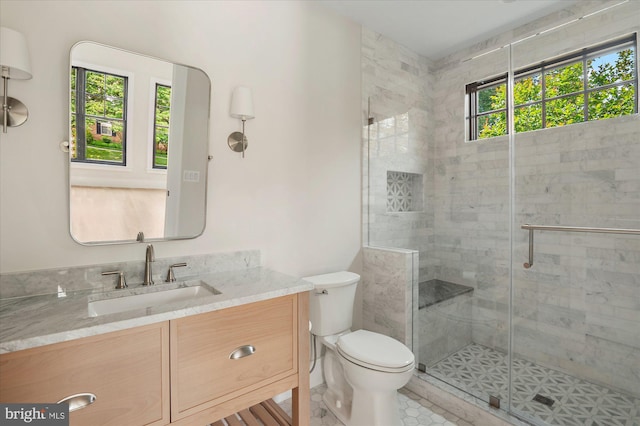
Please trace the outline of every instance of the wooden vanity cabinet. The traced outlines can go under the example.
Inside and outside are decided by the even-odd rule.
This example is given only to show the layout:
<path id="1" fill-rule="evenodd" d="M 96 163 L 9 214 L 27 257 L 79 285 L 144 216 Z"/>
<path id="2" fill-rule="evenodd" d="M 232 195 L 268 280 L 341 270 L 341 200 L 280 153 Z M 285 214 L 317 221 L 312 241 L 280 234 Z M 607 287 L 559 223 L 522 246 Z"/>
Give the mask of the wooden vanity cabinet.
<path id="1" fill-rule="evenodd" d="M 170 334 L 171 358 L 171 402 L 172 422 L 181 425 L 202 425 L 222 418 L 290 389 L 294 389 L 294 405 L 301 411 L 294 413 L 294 424 L 309 424 L 308 391 L 308 295 L 304 293 L 281 297 L 170 321 Z"/>
<path id="2" fill-rule="evenodd" d="M 93 393 L 96 397 L 95 402 L 81 409 L 71 412 L 69 417 L 71 426 L 128 425 L 167 425 L 170 421 L 169 390 L 169 322 L 161 323 L 74 340 L 0 355 L 0 401 L 4 403 L 55 403 L 68 396 L 83 393 Z"/>
<path id="3" fill-rule="evenodd" d="M 100 426 L 185 425 L 204 426 L 291 389 L 293 396 L 293 425 L 306 426 L 310 422 L 308 293 L 300 293 L 149 325 L 0 355 L 0 403 L 55 403 L 68 396 L 88 392 L 97 395 L 93 404 L 70 413 L 70 426 Z M 245 356 L 229 357 L 238 347 Z"/>

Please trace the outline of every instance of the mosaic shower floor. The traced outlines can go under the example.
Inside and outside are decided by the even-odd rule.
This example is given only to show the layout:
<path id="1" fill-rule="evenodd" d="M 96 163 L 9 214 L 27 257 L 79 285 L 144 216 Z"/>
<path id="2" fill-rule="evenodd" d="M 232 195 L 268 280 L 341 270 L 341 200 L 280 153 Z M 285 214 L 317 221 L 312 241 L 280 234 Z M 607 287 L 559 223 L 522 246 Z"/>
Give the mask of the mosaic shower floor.
<path id="1" fill-rule="evenodd" d="M 591 426 L 640 426 L 640 399 L 631 397 L 615 391 L 521 359 L 514 359 L 514 371 L 513 408 L 519 412 L 539 418 L 552 425 Z M 505 405 L 508 397 L 508 369 L 506 355 L 478 344 L 471 344 L 429 368 L 428 372 L 434 376 L 484 399 L 488 399 L 488 395 L 498 396 Z M 555 401 L 551 406 L 532 400 L 538 394 Z"/>

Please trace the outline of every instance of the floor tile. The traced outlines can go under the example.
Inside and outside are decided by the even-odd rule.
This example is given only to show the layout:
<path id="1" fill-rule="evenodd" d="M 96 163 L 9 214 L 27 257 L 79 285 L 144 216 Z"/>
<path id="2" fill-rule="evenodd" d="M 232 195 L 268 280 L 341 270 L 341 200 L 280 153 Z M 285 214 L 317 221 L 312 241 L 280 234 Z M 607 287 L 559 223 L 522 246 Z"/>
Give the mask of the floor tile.
<path id="1" fill-rule="evenodd" d="M 421 401 L 428 402 L 419 396 L 405 389 L 401 389 L 398 393 L 398 402 L 401 420 L 401 426 L 473 426 L 469 423 L 461 420 L 456 416 L 437 406 L 430 403 L 430 407 L 422 406 Z M 322 399 L 322 395 L 327 388 L 324 384 L 311 389 L 311 412 L 312 416 L 310 426 L 344 426 L 326 407 Z M 291 400 L 289 399 L 280 404 L 284 410 L 291 414 Z M 437 410 L 440 414 L 436 413 Z"/>
<path id="2" fill-rule="evenodd" d="M 640 426 L 640 400 L 621 393 L 533 363 L 522 359 L 515 359 L 513 363 L 513 407 L 526 415 L 536 417 L 552 425 L 564 426 L 573 425 L 583 426 L 604 425 Z M 497 396 L 504 402 L 508 397 L 508 368 L 506 355 L 478 344 L 471 344 L 437 363 L 427 370 L 428 373 L 448 383 L 487 401 L 489 395 Z M 554 401 L 551 406 L 532 400 L 537 393 Z"/>

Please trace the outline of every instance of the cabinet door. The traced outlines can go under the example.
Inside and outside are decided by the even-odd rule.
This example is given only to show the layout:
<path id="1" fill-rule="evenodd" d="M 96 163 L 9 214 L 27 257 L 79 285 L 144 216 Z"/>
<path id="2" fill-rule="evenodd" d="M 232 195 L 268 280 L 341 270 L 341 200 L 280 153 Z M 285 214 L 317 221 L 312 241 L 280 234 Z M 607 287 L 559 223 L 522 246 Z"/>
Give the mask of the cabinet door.
<path id="1" fill-rule="evenodd" d="M 169 393 L 168 321 L 157 324 L 121 331 L 0 355 L 0 401 L 4 403 L 54 403 L 68 396 L 83 393 L 94 393 L 96 397 L 95 403 L 70 413 L 70 426 L 97 425 L 130 426 L 168 424 L 170 420 Z"/>
<path id="2" fill-rule="evenodd" d="M 171 321 L 171 390 L 172 420 L 176 420 L 259 388 L 297 372 L 297 320 L 297 295 L 292 295 L 230 308 Z M 246 356 L 235 358 L 230 354 L 242 347 Z M 249 345 L 256 350 L 250 355 Z"/>

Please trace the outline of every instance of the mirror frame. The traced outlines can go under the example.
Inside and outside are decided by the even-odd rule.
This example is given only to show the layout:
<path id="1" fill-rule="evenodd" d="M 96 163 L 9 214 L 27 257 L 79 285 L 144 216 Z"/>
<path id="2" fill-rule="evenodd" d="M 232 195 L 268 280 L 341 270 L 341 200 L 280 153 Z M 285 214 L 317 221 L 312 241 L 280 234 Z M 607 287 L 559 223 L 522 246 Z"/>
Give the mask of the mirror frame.
<path id="1" fill-rule="evenodd" d="M 209 164 L 213 157 L 210 152 L 211 94 L 211 79 L 207 73 L 200 68 L 140 53 L 90 40 L 82 40 L 73 44 L 69 51 L 69 64 L 66 75 L 68 79 L 66 105 L 68 109 L 67 118 L 68 141 L 65 145 L 67 168 L 67 213 L 69 233 L 73 241 L 84 246 L 118 245 L 127 244 L 194 239 L 202 235 L 206 229 L 207 221 L 207 205 Z M 73 67 L 73 50 L 79 45 L 88 43 L 117 51 L 167 63 L 173 66 L 180 66 L 199 71 L 208 79 L 207 97 L 206 141 L 202 142 L 206 145 L 206 155 L 203 165 L 204 176 L 203 189 L 203 200 L 204 210 L 202 214 L 202 228 L 196 235 L 169 237 L 141 238 L 139 233 L 136 239 L 89 241 L 80 241 L 74 236 L 72 227 L 71 184 L 71 152 L 70 147 L 72 139 L 72 112 L 70 106 L 72 101 L 71 92 L 71 74 Z"/>

